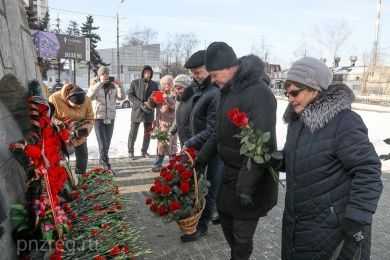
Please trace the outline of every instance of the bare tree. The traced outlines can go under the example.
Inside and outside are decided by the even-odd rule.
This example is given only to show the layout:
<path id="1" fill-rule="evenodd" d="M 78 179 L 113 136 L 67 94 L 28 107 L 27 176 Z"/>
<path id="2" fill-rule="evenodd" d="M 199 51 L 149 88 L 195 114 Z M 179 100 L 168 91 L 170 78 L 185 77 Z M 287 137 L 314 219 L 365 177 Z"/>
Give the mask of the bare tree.
<path id="1" fill-rule="evenodd" d="M 302 34 L 302 40 L 299 44 L 297 48 L 294 52 L 294 55 L 299 58 L 308 56 L 312 55 L 311 53 L 312 48 L 310 45 L 308 40 L 307 39 L 306 34 Z"/>
<path id="2" fill-rule="evenodd" d="M 176 33 L 175 35 L 167 35 L 168 40 L 162 44 L 161 58 L 162 62 L 162 67 L 161 74 L 164 75 L 170 74 L 169 75 L 175 76 L 182 73 L 187 73 L 183 65 L 186 60 L 192 55 L 198 45 L 200 41 L 196 39 L 195 35 L 193 33 L 183 34 Z"/>
<path id="3" fill-rule="evenodd" d="M 124 40 L 123 46 L 127 46 L 146 45 L 151 44 L 156 38 L 158 33 L 157 31 L 150 28 L 144 27 L 142 30 L 137 27 L 136 27 L 130 31 L 129 35 L 126 36 Z"/>
<path id="4" fill-rule="evenodd" d="M 327 34 L 325 38 L 325 43 L 331 53 L 333 58 L 338 56 L 338 52 L 340 48 L 345 41 L 349 36 L 351 32 L 347 23 L 345 20 L 341 19 L 341 20 L 336 21 L 328 25 L 327 26 Z"/>
<path id="5" fill-rule="evenodd" d="M 259 42 L 252 44 L 251 49 L 251 53 L 252 53 L 258 56 L 265 62 L 269 62 L 270 47 L 272 47 L 266 43 L 266 40 L 264 36 L 262 36 L 260 44 Z"/>

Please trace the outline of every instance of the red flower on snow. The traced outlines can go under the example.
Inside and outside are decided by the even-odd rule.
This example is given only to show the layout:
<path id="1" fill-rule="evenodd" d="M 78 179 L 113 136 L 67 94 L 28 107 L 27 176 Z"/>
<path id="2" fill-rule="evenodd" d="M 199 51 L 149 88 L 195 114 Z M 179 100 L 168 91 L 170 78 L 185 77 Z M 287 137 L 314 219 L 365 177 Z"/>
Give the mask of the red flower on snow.
<path id="1" fill-rule="evenodd" d="M 161 193 L 164 195 L 170 194 L 169 193 L 171 189 L 169 185 L 167 184 L 163 184 L 161 188 Z"/>
<path id="2" fill-rule="evenodd" d="M 150 207 L 150 209 L 152 212 L 156 212 L 158 210 L 158 206 L 156 204 L 152 204 Z"/>
<path id="3" fill-rule="evenodd" d="M 149 196 L 146 200 L 146 205 L 150 205 L 152 202 L 152 200 Z"/>
<path id="4" fill-rule="evenodd" d="M 109 255 L 112 256 L 114 256 L 120 253 L 121 251 L 119 247 L 117 246 L 116 246 L 110 251 Z"/>
<path id="5" fill-rule="evenodd" d="M 165 216 L 167 212 L 165 207 L 163 206 L 159 206 L 158 211 L 159 215 L 161 216 Z"/>

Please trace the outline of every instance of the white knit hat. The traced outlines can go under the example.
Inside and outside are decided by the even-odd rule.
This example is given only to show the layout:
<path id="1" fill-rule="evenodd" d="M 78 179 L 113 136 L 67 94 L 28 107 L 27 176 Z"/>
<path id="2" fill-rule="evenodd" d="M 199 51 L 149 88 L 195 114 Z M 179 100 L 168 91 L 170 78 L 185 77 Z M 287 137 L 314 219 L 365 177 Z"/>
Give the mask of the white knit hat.
<path id="1" fill-rule="evenodd" d="M 191 77 L 187 75 L 183 74 L 179 74 L 174 80 L 174 86 L 180 86 L 186 88 L 191 85 L 192 81 Z"/>

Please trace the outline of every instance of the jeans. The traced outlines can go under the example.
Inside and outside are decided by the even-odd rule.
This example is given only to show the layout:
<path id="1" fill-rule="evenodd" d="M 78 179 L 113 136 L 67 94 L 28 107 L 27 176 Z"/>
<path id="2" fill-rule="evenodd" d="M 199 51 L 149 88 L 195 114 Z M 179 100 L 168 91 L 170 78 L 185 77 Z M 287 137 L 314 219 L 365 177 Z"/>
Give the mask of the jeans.
<path id="1" fill-rule="evenodd" d="M 131 126 L 128 138 L 128 153 L 134 153 L 134 146 L 137 136 L 140 123 L 141 122 L 133 122 L 132 120 L 131 125 Z M 148 135 L 146 134 L 148 129 L 151 127 L 152 123 L 150 122 L 144 122 L 144 132 L 143 143 L 141 151 L 142 153 L 146 153 L 148 149 L 150 141 L 150 135 Z"/>
<path id="2" fill-rule="evenodd" d="M 259 219 L 260 218 L 245 220 L 237 220 L 233 219 L 229 216 L 221 212 L 219 212 L 220 219 L 223 232 L 226 239 L 231 249 L 231 260 L 245 260 L 249 259 L 252 253 L 253 249 L 253 238 Z"/>
<path id="3" fill-rule="evenodd" d="M 111 120 L 111 124 L 105 124 L 103 123 L 103 119 L 96 119 L 95 122 L 94 126 L 99 148 L 99 153 L 100 157 L 99 160 L 99 164 L 105 168 L 111 169 L 111 164 L 110 166 L 109 160 L 108 153 L 113 133 L 114 127 L 114 121 L 116 120 Z"/>
<path id="4" fill-rule="evenodd" d="M 162 167 L 162 162 L 163 164 L 164 158 L 166 156 L 162 155 L 157 155 L 157 157 L 154 163 L 154 167 Z"/>
<path id="5" fill-rule="evenodd" d="M 208 163 L 207 168 L 206 175 L 207 173 L 207 180 L 212 184 L 208 188 L 208 192 L 206 196 L 206 203 L 205 208 L 199 221 L 197 228 L 200 232 L 208 232 L 208 223 L 212 220 L 214 212 L 216 208 L 217 197 L 222 180 L 223 172 L 223 163 L 218 156 L 217 156 Z"/>
<path id="6" fill-rule="evenodd" d="M 88 149 L 87 142 L 84 143 L 78 146 L 74 147 L 75 151 L 76 162 L 75 169 L 76 174 L 81 174 L 85 173 L 87 167 L 88 159 Z"/>

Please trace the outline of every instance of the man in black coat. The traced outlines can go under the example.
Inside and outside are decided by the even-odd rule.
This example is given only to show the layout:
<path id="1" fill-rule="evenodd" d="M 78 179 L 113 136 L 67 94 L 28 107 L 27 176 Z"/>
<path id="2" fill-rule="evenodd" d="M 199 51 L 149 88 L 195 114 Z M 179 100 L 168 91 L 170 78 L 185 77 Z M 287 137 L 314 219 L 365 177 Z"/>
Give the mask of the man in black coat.
<path id="1" fill-rule="evenodd" d="M 217 116 L 217 125 L 216 134 L 209 139 L 198 154 L 197 165 L 203 165 L 218 153 L 223 162 L 223 179 L 221 184 L 217 206 L 224 235 L 231 249 L 231 259 L 249 259 L 253 249 L 253 236 L 260 217 L 265 216 L 277 203 L 278 185 L 269 172 L 261 165 L 253 162 L 250 171 L 247 167 L 247 156 L 240 155 L 241 141 L 233 136 L 241 132 L 240 128 L 234 125 L 228 118 L 227 112 L 236 107 L 241 111 L 246 113 L 254 128 L 271 132 L 271 139 L 268 143 L 270 150 L 276 150 L 276 135 L 275 131 L 277 102 L 269 87 L 269 79 L 264 70 L 264 64 L 257 56 L 251 55 L 238 59 L 232 48 L 224 42 L 214 42 L 208 46 L 206 52 L 205 65 L 211 76 L 212 82 L 220 87 L 221 94 Z"/>
<path id="2" fill-rule="evenodd" d="M 211 78 L 204 65 L 205 55 L 205 50 L 200 50 L 192 55 L 185 64 L 185 68 L 190 70 L 190 74 L 193 78 L 193 82 L 192 86 L 195 94 L 191 97 L 192 101 L 192 105 L 189 122 L 191 137 L 185 141 L 182 150 L 184 150 L 188 147 L 194 147 L 198 152 L 211 136 L 215 133 L 216 121 L 216 115 L 220 93 L 219 88 L 211 83 Z M 211 185 L 208 189 L 208 193 L 206 197 L 206 204 L 197 228 L 197 232 L 191 235 L 183 235 L 181 238 L 183 242 L 195 241 L 208 233 L 208 223 L 212 220 L 216 205 L 217 197 L 222 177 L 222 164 L 220 159 L 217 155 L 208 162 L 206 176 Z"/>
<path id="3" fill-rule="evenodd" d="M 150 140 L 150 136 L 147 134 L 145 134 L 151 126 L 154 119 L 154 109 L 151 109 L 148 105 L 148 100 L 153 92 L 158 90 L 158 84 L 152 80 L 153 75 L 153 71 L 150 65 L 145 65 L 142 71 L 140 79 L 133 80 L 130 87 L 128 91 L 128 99 L 132 102 L 131 123 L 131 128 L 129 133 L 128 142 L 128 152 L 130 158 L 135 159 L 134 154 L 134 146 L 137 136 L 140 123 L 143 122 L 144 124 L 144 132 L 143 143 L 141 151 L 141 157 L 150 157 L 147 151 L 149 146 Z"/>

